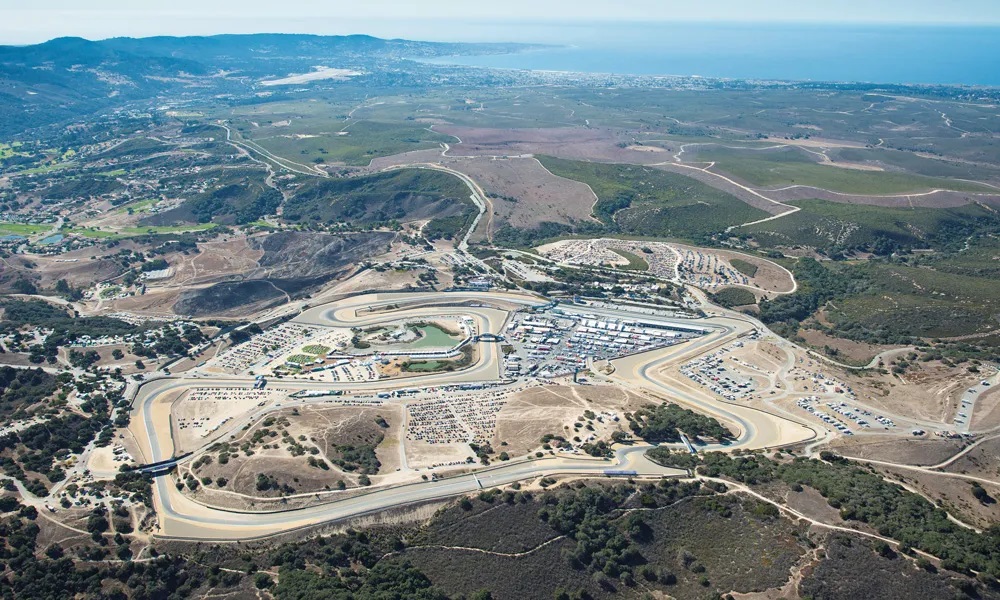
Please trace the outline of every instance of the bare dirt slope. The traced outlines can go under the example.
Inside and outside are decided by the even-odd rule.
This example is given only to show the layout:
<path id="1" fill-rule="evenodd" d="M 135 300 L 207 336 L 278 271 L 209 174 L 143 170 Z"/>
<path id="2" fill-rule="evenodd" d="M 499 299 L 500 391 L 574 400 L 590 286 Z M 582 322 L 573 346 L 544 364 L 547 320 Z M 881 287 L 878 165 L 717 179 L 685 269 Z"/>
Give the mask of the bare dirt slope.
<path id="1" fill-rule="evenodd" d="M 182 293 L 173 308 L 175 313 L 196 316 L 244 314 L 283 302 L 294 296 L 344 276 L 355 270 L 363 261 L 384 252 L 396 235 L 390 232 L 376 232 L 333 234 L 283 231 L 248 239 L 248 247 L 261 255 L 256 268 L 242 276 L 241 280 L 221 282 L 204 288 L 188 290 Z"/>

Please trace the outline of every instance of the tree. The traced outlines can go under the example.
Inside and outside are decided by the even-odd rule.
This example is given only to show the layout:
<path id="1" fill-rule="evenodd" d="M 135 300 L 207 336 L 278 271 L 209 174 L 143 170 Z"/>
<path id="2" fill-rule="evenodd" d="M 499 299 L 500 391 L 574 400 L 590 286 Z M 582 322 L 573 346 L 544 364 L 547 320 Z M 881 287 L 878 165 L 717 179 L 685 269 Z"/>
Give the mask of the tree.
<path id="1" fill-rule="evenodd" d="M 273 580 L 269 574 L 261 572 L 257 572 L 254 577 L 254 584 L 257 589 L 266 589 L 271 588 L 274 584 Z"/>
<path id="2" fill-rule="evenodd" d="M 36 286 L 28 280 L 23 278 L 20 278 L 13 283 L 12 287 L 15 292 L 21 294 L 36 294 L 38 291 Z"/>
<path id="3" fill-rule="evenodd" d="M 985 505 L 992 504 L 996 502 L 994 498 L 990 496 L 988 492 L 977 482 L 973 482 L 971 486 L 971 491 L 974 497 L 981 503 Z"/>

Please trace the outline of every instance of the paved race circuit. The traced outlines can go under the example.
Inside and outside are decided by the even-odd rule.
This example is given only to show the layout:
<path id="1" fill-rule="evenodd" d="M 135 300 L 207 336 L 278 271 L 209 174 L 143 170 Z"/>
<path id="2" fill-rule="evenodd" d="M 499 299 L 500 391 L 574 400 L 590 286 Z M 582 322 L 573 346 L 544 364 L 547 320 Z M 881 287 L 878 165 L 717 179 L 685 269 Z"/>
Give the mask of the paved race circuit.
<path id="1" fill-rule="evenodd" d="M 154 486 L 160 536 L 200 540 L 231 540 L 256 538 L 424 501 L 439 499 L 538 477 L 561 474 L 601 476 L 610 470 L 632 472 L 640 476 L 681 476 L 684 472 L 655 464 L 644 457 L 647 445 L 620 447 L 612 460 L 565 456 L 515 460 L 460 476 L 401 485 L 373 488 L 366 493 L 309 507 L 271 512 L 249 512 L 219 509 L 201 504 L 177 491 L 172 477 L 157 477 Z M 766 448 L 815 439 L 816 430 L 782 416 L 720 400 L 707 392 L 664 375 L 665 367 L 696 357 L 752 331 L 756 326 L 749 320 L 716 315 L 696 323 L 712 332 L 678 345 L 613 361 L 615 372 L 606 378 L 609 383 L 652 393 L 716 417 L 738 431 L 737 438 L 728 448 Z M 500 334 L 511 309 L 544 305 L 545 300 L 522 294 L 477 292 L 376 294 L 359 296 L 304 311 L 293 322 L 321 326 L 364 327 L 412 317 L 432 317 L 445 311 L 473 318 L 480 333 Z M 212 387 L 254 387 L 250 376 L 182 376 L 149 381 L 138 388 L 134 402 L 131 429 L 140 447 L 145 464 L 171 459 L 175 450 L 171 435 L 170 405 L 185 389 Z M 346 393 L 407 388 L 425 388 L 466 382 L 497 382 L 500 373 L 498 344 L 481 343 L 477 363 L 456 372 L 427 374 L 403 379 L 333 384 L 296 380 L 272 380 L 268 388 L 288 391 L 341 389 Z M 279 407 L 267 405 L 229 422 L 203 443 L 202 450 Z M 615 311 L 587 307 L 587 312 L 621 316 Z"/>

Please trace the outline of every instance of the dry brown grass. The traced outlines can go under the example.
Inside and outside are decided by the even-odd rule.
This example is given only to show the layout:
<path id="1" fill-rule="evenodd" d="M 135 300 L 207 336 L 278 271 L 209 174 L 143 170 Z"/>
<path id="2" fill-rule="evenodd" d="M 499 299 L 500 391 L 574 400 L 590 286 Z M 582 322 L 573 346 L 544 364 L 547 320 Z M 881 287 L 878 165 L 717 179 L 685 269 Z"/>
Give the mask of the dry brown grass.
<path id="1" fill-rule="evenodd" d="M 595 421 L 595 434 L 605 438 L 624 421 L 623 412 L 635 410 L 651 400 L 645 397 L 613 386 L 584 386 L 555 385 L 530 388 L 514 395 L 498 415 L 493 447 L 499 450 L 501 441 L 508 444 L 502 449 L 512 456 L 519 456 L 538 449 L 541 445 L 540 438 L 546 434 L 562 435 L 570 439 L 574 434 L 572 425 L 586 410 L 616 412 L 621 420 L 618 424 L 607 419 L 603 425 Z"/>
<path id="2" fill-rule="evenodd" d="M 949 472 L 971 475 L 1000 481 L 1000 439 L 991 439 L 983 442 L 943 469 Z"/>
<path id="3" fill-rule="evenodd" d="M 913 489 L 933 502 L 938 504 L 963 521 L 976 527 L 985 528 L 1000 520 L 1000 486 L 988 484 L 980 484 L 995 501 L 985 504 L 975 498 L 972 493 L 972 482 L 963 479 L 909 470 L 877 467 L 877 470 Z"/>
<path id="4" fill-rule="evenodd" d="M 938 438 L 904 438 L 886 435 L 843 437 L 830 442 L 829 448 L 833 451 L 848 457 L 852 457 L 915 465 L 933 465 L 941 463 L 960 451 L 965 444 L 958 440 Z"/>
<path id="5" fill-rule="evenodd" d="M 802 328 L 798 334 L 804 339 L 807 345 L 819 349 L 821 353 L 824 347 L 834 348 L 838 353 L 835 359 L 848 364 L 865 365 L 880 352 L 892 348 L 889 346 L 877 345 L 834 337 L 815 329 Z"/>
<path id="6" fill-rule="evenodd" d="M 869 406 L 877 412 L 886 412 L 892 415 L 942 423 L 951 423 L 958 409 L 961 397 L 966 388 L 977 380 L 963 368 L 950 367 L 935 361 L 925 363 L 919 362 L 900 377 L 895 375 L 870 372 L 862 375 L 844 370 L 837 374 L 838 378 L 851 385 L 861 402 Z"/>
<path id="7" fill-rule="evenodd" d="M 971 429 L 978 431 L 988 430 L 1000 427 L 1000 401 L 1000 388 L 994 388 L 984 393 L 979 397 L 970 421 Z"/>
<path id="8" fill-rule="evenodd" d="M 164 284 L 171 286 L 204 284 L 219 281 L 234 275 L 248 273 L 256 269 L 264 252 L 250 248 L 245 237 L 239 237 L 233 239 L 199 244 L 198 253 L 191 256 L 176 255 L 167 259 L 174 268 L 174 276 Z"/>

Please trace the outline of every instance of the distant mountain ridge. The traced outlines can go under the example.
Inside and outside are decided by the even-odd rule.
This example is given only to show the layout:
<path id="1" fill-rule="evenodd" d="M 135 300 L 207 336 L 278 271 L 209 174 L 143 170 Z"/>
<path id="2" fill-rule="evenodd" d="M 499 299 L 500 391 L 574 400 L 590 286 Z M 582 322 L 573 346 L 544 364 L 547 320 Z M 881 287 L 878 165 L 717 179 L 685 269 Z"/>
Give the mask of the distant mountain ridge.
<path id="1" fill-rule="evenodd" d="M 298 34 L 227 34 L 203 37 L 114 38 L 98 41 L 66 36 L 31 46 L 0 46 L 0 135 L 10 136 L 34 127 L 57 123 L 130 101 L 153 98 L 171 90 L 197 85 L 217 93 L 246 91 L 247 84 L 264 78 L 306 72 L 318 65 L 351 68 L 371 73 L 410 57 L 429 57 L 459 54 L 485 54 L 517 51 L 537 46 L 513 44 L 473 44 L 422 42 L 398 39 L 388 40 L 365 35 L 325 36 Z M 233 77 L 216 77 L 221 71 Z"/>

